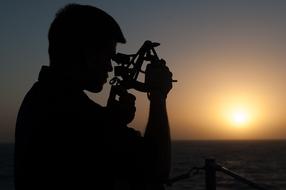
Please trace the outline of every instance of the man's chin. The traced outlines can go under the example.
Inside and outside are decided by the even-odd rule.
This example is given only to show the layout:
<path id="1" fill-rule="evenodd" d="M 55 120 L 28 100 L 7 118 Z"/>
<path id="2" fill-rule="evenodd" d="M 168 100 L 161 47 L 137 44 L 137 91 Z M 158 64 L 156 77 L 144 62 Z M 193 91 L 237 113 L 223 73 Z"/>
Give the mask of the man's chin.
<path id="1" fill-rule="evenodd" d="M 102 91 L 103 87 L 103 85 L 98 85 L 96 86 L 90 86 L 85 89 L 86 90 L 93 93 L 97 93 Z"/>

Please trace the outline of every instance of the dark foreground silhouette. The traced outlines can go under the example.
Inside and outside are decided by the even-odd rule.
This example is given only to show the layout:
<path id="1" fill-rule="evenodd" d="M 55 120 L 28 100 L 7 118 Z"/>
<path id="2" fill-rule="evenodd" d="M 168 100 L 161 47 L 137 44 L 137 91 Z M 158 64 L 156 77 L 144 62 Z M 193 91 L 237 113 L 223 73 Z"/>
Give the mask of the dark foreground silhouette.
<path id="1" fill-rule="evenodd" d="M 49 47 L 50 65 L 42 67 L 37 81 L 26 95 L 19 111 L 16 125 L 15 144 L 15 190 L 27 189 L 31 190 L 56 189 L 164 189 L 163 182 L 168 179 L 170 168 L 170 137 L 168 121 L 166 110 L 166 97 L 172 86 L 171 73 L 166 66 L 159 68 L 150 68 L 148 79 L 151 85 L 149 93 L 150 105 L 149 117 L 144 135 L 131 128 L 126 125 L 133 120 L 135 112 L 135 96 L 129 93 L 122 95 L 117 103 L 103 107 L 88 98 L 84 91 L 100 92 L 108 77 L 108 72 L 112 72 L 111 58 L 116 54 L 116 43 L 125 43 L 125 39 L 119 26 L 113 18 L 101 10 L 91 6 L 71 4 L 60 10 L 51 25 L 49 32 Z"/>

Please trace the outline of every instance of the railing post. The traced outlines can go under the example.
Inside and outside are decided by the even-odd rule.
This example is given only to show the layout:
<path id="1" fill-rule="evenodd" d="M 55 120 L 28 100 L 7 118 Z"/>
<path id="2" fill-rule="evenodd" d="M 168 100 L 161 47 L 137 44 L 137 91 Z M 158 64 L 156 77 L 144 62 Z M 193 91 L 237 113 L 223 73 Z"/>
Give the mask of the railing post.
<path id="1" fill-rule="evenodd" d="M 205 174 L 206 174 L 205 176 L 206 190 L 216 190 L 216 163 L 215 159 L 211 159 L 213 158 L 209 159 L 206 159 L 205 162 Z"/>

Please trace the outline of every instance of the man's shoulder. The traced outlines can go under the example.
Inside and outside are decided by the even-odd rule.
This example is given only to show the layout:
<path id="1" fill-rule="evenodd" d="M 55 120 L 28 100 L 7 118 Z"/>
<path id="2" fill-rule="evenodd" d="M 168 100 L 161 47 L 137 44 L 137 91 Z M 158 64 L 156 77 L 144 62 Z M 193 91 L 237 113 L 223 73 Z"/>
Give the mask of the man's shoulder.
<path id="1" fill-rule="evenodd" d="M 65 87 L 61 87 L 37 81 L 26 94 L 22 103 L 22 106 L 27 107 L 36 107 L 40 109 L 47 109 L 46 111 L 51 109 L 55 112 L 75 112 L 73 111 L 80 112 L 91 112 L 101 114 L 105 113 L 105 108 L 95 102 L 88 97 L 83 91 L 67 89 Z"/>

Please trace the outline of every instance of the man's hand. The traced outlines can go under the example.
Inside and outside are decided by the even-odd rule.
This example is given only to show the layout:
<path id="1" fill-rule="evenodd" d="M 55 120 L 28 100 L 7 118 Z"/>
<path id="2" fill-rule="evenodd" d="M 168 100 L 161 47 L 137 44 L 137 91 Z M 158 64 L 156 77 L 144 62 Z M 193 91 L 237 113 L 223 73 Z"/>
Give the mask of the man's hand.
<path id="1" fill-rule="evenodd" d="M 166 99 L 167 95 L 172 88 L 172 74 L 169 69 L 166 65 L 165 61 L 162 59 L 158 62 L 160 63 L 151 64 L 147 65 L 145 79 L 145 83 L 150 91 L 150 96 L 152 99 L 152 96 L 159 96 Z"/>
<path id="2" fill-rule="evenodd" d="M 135 103 L 136 98 L 133 94 L 126 92 L 122 94 L 121 94 L 119 98 L 119 100 L 115 100 L 109 105 L 108 109 L 116 123 L 124 125 L 126 125 L 132 121 L 134 119 L 136 110 Z"/>

